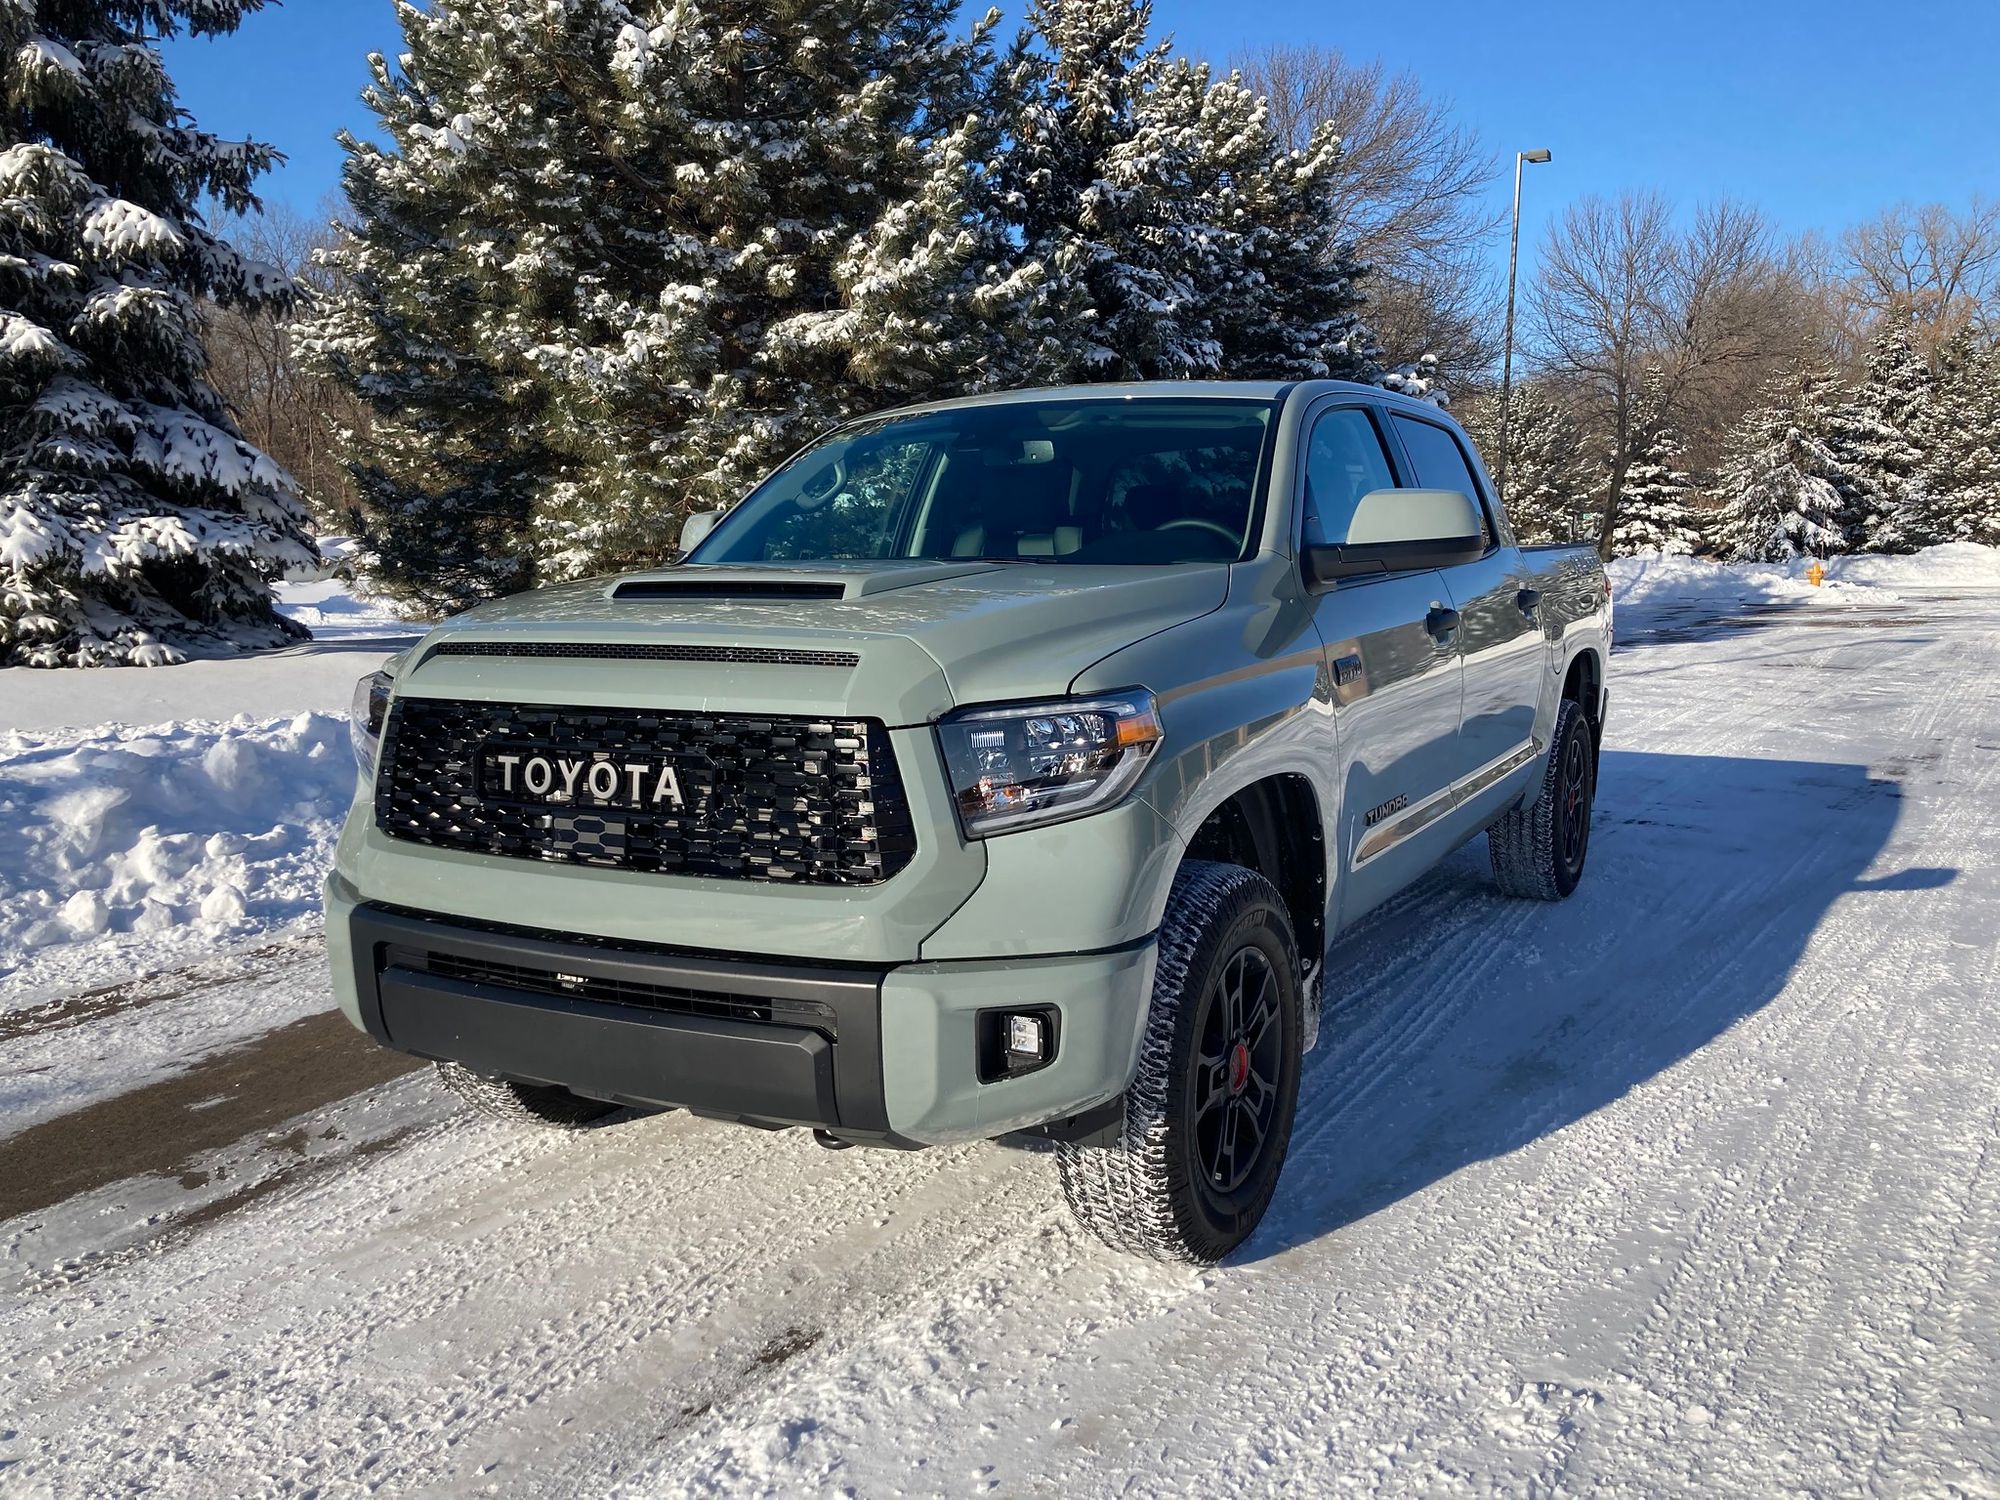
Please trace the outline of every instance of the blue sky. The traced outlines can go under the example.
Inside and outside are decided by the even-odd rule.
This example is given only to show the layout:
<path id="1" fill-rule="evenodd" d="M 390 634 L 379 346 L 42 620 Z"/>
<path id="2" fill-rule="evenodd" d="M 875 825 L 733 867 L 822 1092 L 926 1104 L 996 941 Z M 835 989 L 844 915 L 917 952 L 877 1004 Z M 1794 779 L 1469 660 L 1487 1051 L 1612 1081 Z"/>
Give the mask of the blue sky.
<path id="1" fill-rule="evenodd" d="M 1685 206 L 1724 193 L 1761 205 L 1786 229 L 1838 229 L 1901 198 L 1962 204 L 1976 193 L 2000 197 L 2000 94 L 1993 69 L 2000 54 L 2000 4 L 1979 0 L 1956 3 L 1716 3 L 1461 3 L 1328 5 L 1324 0 L 1156 0 L 1155 23 L 1189 50 L 1218 58 L 1272 41 L 1309 41 L 1412 70 L 1508 160 L 1516 147 L 1548 146 L 1556 161 L 1529 170 L 1522 243 L 1530 251 L 1546 215 L 1575 195 L 1654 187 Z M 337 185 L 340 160 L 334 130 L 369 126 L 358 99 L 368 50 L 395 51 L 400 39 L 389 0 L 298 0 L 253 16 L 234 38 L 174 44 L 168 57 L 184 101 L 208 129 L 273 141 L 291 160 L 266 182 L 265 193 L 309 212 Z"/>

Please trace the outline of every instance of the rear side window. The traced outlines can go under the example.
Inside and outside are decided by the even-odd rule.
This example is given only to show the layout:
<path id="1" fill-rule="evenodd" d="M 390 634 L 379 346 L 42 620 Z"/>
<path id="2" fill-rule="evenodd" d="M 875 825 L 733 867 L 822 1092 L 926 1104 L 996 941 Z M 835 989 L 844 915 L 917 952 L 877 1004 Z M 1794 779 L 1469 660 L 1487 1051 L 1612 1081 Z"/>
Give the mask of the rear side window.
<path id="1" fill-rule="evenodd" d="M 1414 488 L 1458 491 L 1472 499 L 1481 509 L 1483 538 L 1490 547 L 1493 539 L 1490 523 L 1484 519 L 1485 507 L 1478 484 L 1461 447 L 1454 435 L 1444 428 L 1397 413 L 1393 418 L 1414 472 Z"/>
<path id="2" fill-rule="evenodd" d="M 1360 408 L 1338 408 L 1320 415 L 1313 428 L 1307 451 L 1304 508 L 1304 542 L 1306 546 L 1344 545 L 1352 519 L 1361 497 L 1375 490 L 1396 487 L 1380 437 L 1368 413 Z"/>

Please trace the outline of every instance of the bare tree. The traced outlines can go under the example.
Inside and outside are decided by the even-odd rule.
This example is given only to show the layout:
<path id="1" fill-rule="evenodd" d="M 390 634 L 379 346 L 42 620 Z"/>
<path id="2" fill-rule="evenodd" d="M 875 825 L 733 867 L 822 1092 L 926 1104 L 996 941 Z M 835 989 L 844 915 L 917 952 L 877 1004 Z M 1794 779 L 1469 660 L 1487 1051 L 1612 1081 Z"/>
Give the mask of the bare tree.
<path id="1" fill-rule="evenodd" d="M 1728 426 L 1754 402 L 1755 392 L 1779 370 L 1794 367 L 1809 355 L 1825 359 L 1824 326 L 1810 291 L 1773 241 L 1768 223 L 1758 211 L 1726 200 L 1698 208 L 1692 225 L 1676 239 L 1668 312 L 1678 331 L 1659 352 L 1670 415 L 1688 437 L 1697 463 L 1712 461 Z"/>
<path id="2" fill-rule="evenodd" d="M 1656 193 L 1627 194 L 1614 202 L 1591 196 L 1572 205 L 1550 232 L 1529 295 L 1533 361 L 1566 389 L 1603 446 L 1607 476 L 1599 519 L 1599 550 L 1608 549 L 1639 434 L 1636 418 L 1642 384 L 1653 371 L 1659 402 L 1691 438 L 1695 456 L 1704 456 L 1759 380 L 1794 357 L 1812 325 L 1801 320 L 1804 292 L 1776 255 L 1766 222 L 1753 210 L 1726 201 L 1702 207 L 1686 229 L 1677 228 L 1670 205 Z"/>
<path id="3" fill-rule="evenodd" d="M 245 436 L 284 465 L 295 478 L 319 525 L 331 531 L 343 527 L 353 495 L 340 444 L 340 433 L 363 422 L 364 413 L 343 389 L 303 368 L 292 351 L 291 318 L 264 314 L 248 316 L 230 309 L 211 308 L 208 323 L 211 379 L 228 403 Z M 226 236 L 246 255 L 277 267 L 295 279 L 303 304 L 325 288 L 325 272 L 315 264 L 315 252 L 335 242 L 331 205 L 315 222 L 280 203 L 270 203 L 259 213 L 235 219 Z"/>
<path id="4" fill-rule="evenodd" d="M 1673 281 L 1673 236 L 1668 205 L 1659 195 L 1627 194 L 1615 203 L 1591 196 L 1571 205 L 1550 232 L 1529 293 L 1530 328 L 1539 346 L 1534 361 L 1560 380 L 1609 450 L 1610 472 L 1600 530 L 1600 546 L 1607 537 L 1635 446 L 1634 415 L 1644 370 L 1671 332 L 1669 306 Z"/>
<path id="5" fill-rule="evenodd" d="M 1495 289 L 1482 252 L 1501 221 L 1483 196 L 1496 171 L 1493 155 L 1473 132 L 1455 122 L 1445 104 L 1426 95 L 1412 73 L 1391 74 L 1379 63 L 1357 63 L 1335 50 L 1306 45 L 1275 46 L 1238 58 L 1233 64 L 1251 87 L 1266 96 L 1273 128 L 1295 148 L 1304 146 L 1317 126 L 1330 121 L 1343 140 L 1342 185 L 1336 208 L 1340 232 L 1371 267 L 1370 320 L 1392 362 L 1435 353 L 1447 382 L 1461 384 L 1484 373 L 1497 354 L 1494 324 Z"/>
<path id="6" fill-rule="evenodd" d="M 1785 273 L 1797 286 L 1803 301 L 1802 315 L 1814 326 L 1816 340 L 1837 367 L 1852 376 L 1859 373 L 1877 316 L 1866 304 L 1839 243 L 1816 230 L 1807 230 L 1786 244 L 1779 255 Z"/>
<path id="7" fill-rule="evenodd" d="M 2000 310 L 2000 202 L 1976 197 L 1962 213 L 1941 204 L 1899 204 L 1848 231 L 1842 238 L 1852 300 L 1873 316 L 1895 316 L 1909 320 L 1916 331 L 1918 345 L 1930 358 L 1963 327 Z"/>

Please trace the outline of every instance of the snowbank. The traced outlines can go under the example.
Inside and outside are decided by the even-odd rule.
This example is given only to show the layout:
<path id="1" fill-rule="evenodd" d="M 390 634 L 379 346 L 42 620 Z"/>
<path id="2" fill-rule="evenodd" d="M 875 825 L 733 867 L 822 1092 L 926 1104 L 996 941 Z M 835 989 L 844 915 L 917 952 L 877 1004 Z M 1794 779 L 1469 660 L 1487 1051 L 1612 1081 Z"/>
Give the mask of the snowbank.
<path id="1" fill-rule="evenodd" d="M 1841 582 L 1919 590 L 1928 587 L 2000 587 L 2000 548 L 1969 543 L 1951 543 L 1925 549 L 1911 556 L 1860 554 L 1831 558 L 1826 565 L 1829 577 Z"/>
<path id="2" fill-rule="evenodd" d="M 1810 599 L 1817 591 L 1801 577 L 1794 577 L 1785 564 L 1724 564 L 1649 551 L 1630 558 L 1613 559 L 1607 566 L 1615 606 L 1622 617 L 1629 611 L 1708 604 L 1720 610 L 1744 604 Z"/>
<path id="3" fill-rule="evenodd" d="M 1613 560 L 1607 567 L 1622 629 L 1656 623 L 1665 618 L 1724 614 L 1744 606 L 1784 604 L 1811 605 L 1900 602 L 1896 589 L 2000 587 L 2000 548 L 1953 542 L 1906 556 L 1858 554 L 1828 559 L 1824 583 L 1816 588 L 1805 577 L 1813 559 L 1799 558 L 1786 563 L 1720 563 L 1652 552 Z"/>
<path id="4" fill-rule="evenodd" d="M 0 1006 L 44 999 L 50 990 L 166 963 L 183 950 L 203 951 L 317 915 L 320 879 L 356 780 L 344 716 L 311 712 L 281 720 L 172 723 L 137 729 L 114 726 L 57 736 L 0 735 Z"/>

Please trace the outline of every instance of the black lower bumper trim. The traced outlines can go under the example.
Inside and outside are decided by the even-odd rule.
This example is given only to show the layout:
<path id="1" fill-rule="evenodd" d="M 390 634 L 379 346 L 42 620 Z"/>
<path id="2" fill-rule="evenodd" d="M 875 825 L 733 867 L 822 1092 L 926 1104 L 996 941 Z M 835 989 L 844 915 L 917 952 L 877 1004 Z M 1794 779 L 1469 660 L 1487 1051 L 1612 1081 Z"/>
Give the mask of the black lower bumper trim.
<path id="1" fill-rule="evenodd" d="M 392 967 L 379 975 L 382 1014 L 390 1045 L 423 1057 L 459 1062 L 477 1072 L 563 1086 L 595 1097 L 633 1105 L 725 1108 L 727 1113 L 791 1124 L 818 1125 L 839 1123 L 831 1042 L 815 1032 L 749 1023 L 669 1016 L 604 1003 L 491 991 L 484 987 Z"/>
<path id="2" fill-rule="evenodd" d="M 353 912 L 350 934 L 363 1021 L 377 1041 L 419 1056 L 461 1063 L 481 1073 L 561 1086 L 592 1097 L 645 1106 L 674 1106 L 761 1123 L 816 1126 L 859 1138 L 887 1137 L 880 1037 L 880 986 L 885 970 L 782 964 L 619 947 L 449 921 L 364 904 Z M 686 996 L 685 1013 L 598 997 L 642 992 L 650 996 Z M 525 987 L 518 975 L 544 973 L 575 992 Z M 469 982 L 462 974 L 513 973 L 507 984 Z M 736 1016 L 782 1016 L 789 1023 Z"/>

